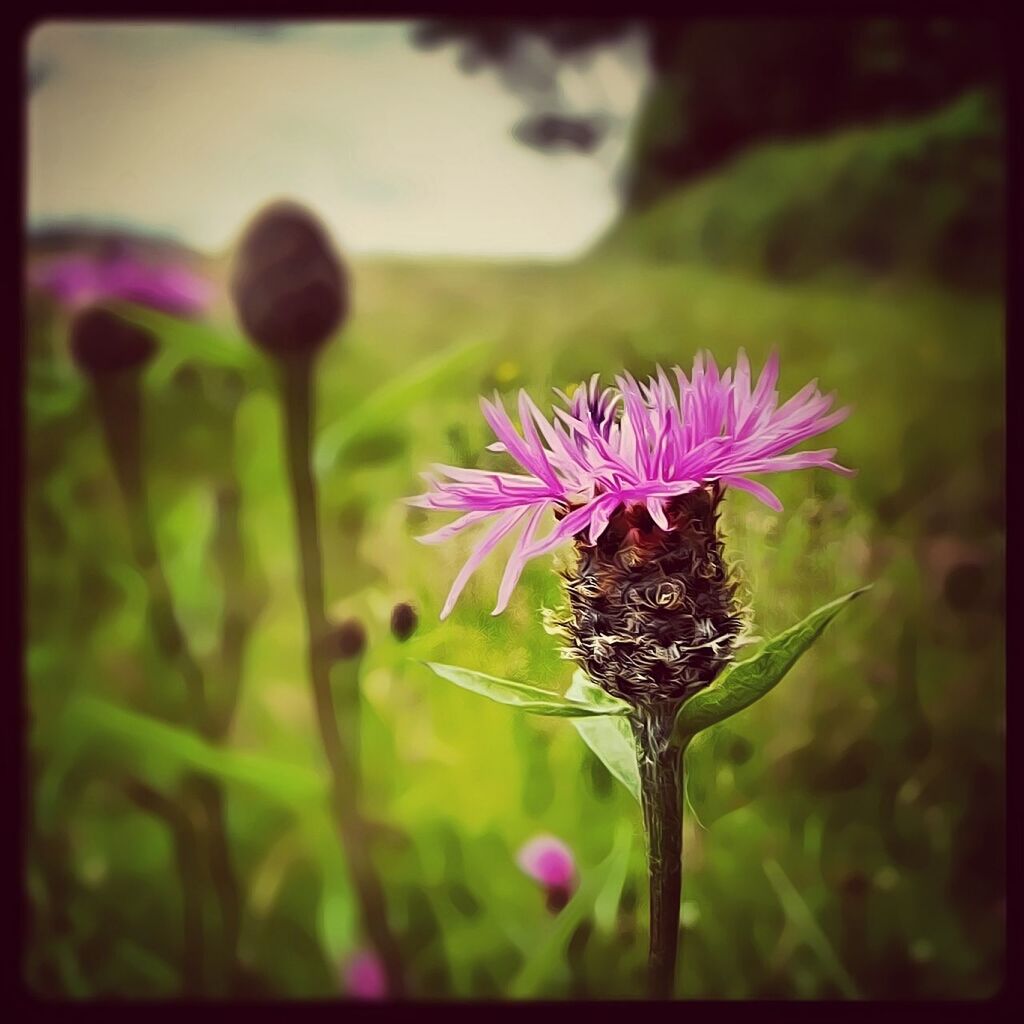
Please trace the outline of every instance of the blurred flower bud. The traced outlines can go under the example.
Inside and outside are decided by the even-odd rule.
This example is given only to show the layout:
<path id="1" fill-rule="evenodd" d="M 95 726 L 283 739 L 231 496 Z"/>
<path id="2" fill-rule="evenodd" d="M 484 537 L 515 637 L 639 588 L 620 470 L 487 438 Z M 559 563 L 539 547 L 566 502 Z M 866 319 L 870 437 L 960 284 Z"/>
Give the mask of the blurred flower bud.
<path id="1" fill-rule="evenodd" d="M 93 374 L 101 374 L 139 368 L 146 364 L 156 351 L 157 345 L 154 337 L 149 331 L 126 320 L 114 313 L 99 307 L 91 307 L 76 314 L 71 323 L 70 332 L 70 346 L 73 359 L 83 371 Z"/>
<path id="2" fill-rule="evenodd" d="M 418 617 L 416 611 L 409 603 L 402 602 L 395 605 L 391 612 L 390 627 L 393 634 L 399 641 L 406 641 L 415 631 L 418 624 Z"/>
<path id="3" fill-rule="evenodd" d="M 254 342 L 274 354 L 310 351 L 320 346 L 342 324 L 348 308 L 348 289 L 345 271 L 323 225 L 311 212 L 291 201 L 277 201 L 259 212 L 246 229 L 238 247 L 231 279 L 231 292 L 242 326 Z"/>
<path id="4" fill-rule="evenodd" d="M 361 951 L 354 954 L 345 965 L 344 974 L 345 992 L 353 998 L 365 1000 L 381 1000 L 387 997 L 387 985 L 385 973 L 379 960 L 371 951 Z"/>
<path id="5" fill-rule="evenodd" d="M 359 619 L 353 617 L 335 626 L 329 636 L 329 648 L 333 657 L 340 660 L 347 660 L 359 657 L 365 649 L 367 641 L 365 629 Z"/>
<path id="6" fill-rule="evenodd" d="M 543 886 L 546 892 L 548 909 L 556 913 L 567 904 L 577 885 L 577 875 L 574 857 L 568 847 L 554 836 L 541 835 L 526 843 L 517 854 L 517 862 L 522 871 Z"/>

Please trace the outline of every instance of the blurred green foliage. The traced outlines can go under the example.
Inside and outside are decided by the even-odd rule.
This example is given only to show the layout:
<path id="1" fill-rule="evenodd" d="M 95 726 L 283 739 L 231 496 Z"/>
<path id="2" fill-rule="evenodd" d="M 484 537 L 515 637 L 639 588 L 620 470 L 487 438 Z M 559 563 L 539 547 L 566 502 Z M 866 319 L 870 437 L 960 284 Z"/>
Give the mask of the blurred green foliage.
<path id="1" fill-rule="evenodd" d="M 756 366 L 778 345 L 784 395 L 816 377 L 856 410 L 831 436 L 855 479 L 798 471 L 772 483 L 786 506 L 777 516 L 741 492 L 726 498 L 723 526 L 761 636 L 771 636 L 844 591 L 875 583 L 765 700 L 706 732 L 690 752 L 680 988 L 682 997 L 987 997 L 1001 986 L 1004 967 L 1003 313 L 1001 295 L 950 290 L 891 276 L 771 283 L 746 260 L 736 273 L 697 259 L 701 222 L 715 208 L 745 224 L 744 202 L 773 204 L 783 185 L 748 194 L 738 166 L 679 199 L 671 252 L 648 245 L 655 219 L 624 224 L 616 249 L 569 266 L 363 259 L 353 266 L 356 313 L 319 364 L 318 464 L 329 606 L 339 619 L 358 614 L 370 637 L 359 671 L 363 702 L 362 762 L 378 860 L 415 993 L 427 997 L 632 997 L 642 992 L 646 946 L 646 881 L 639 809 L 566 721 L 528 717 L 442 683 L 419 660 L 441 661 L 565 691 L 574 672 L 542 629 L 540 609 L 559 601 L 557 577 L 543 559 L 530 564 L 506 614 L 490 616 L 503 560 L 489 560 L 443 625 L 436 616 L 470 541 L 426 549 L 415 542 L 429 518 L 402 503 L 431 461 L 497 466 L 476 396 L 526 386 L 536 398 L 594 373 L 689 362 L 701 346 L 728 364 L 742 344 Z M 58 997 L 173 996 L 190 983 L 205 992 L 292 997 L 338 996 L 342 963 L 360 944 L 355 906 L 324 797 L 326 778 L 306 678 L 291 513 L 283 477 L 280 415 L 265 366 L 226 322 L 196 327 L 153 318 L 166 350 L 146 378 L 146 447 L 158 544 L 184 625 L 214 687 L 228 686 L 221 648 L 225 593 L 213 553 L 221 488 L 237 485 L 246 578 L 262 597 L 244 655 L 240 704 L 224 743 L 201 740 L 186 729 L 180 683 L 157 655 L 145 622 L 145 598 L 87 389 L 70 368 L 62 318 L 41 304 L 31 309 L 26 392 L 27 679 L 32 820 L 26 843 L 32 933 L 23 968 L 33 990 Z M 236 975 L 219 963 L 214 879 L 196 869 L 206 956 L 198 966 L 182 935 L 188 862 L 180 853 L 184 823 L 166 810 L 190 771 L 212 774 L 224 790 L 232 864 L 243 896 Z M 538 832 L 556 833 L 575 851 L 582 886 L 557 917 L 514 861 L 518 846 Z M 749 157 L 779 166 L 794 204 L 826 165 L 839 174 L 858 150 L 849 136 L 813 150 L 802 144 Z M 822 200 L 807 213 L 820 238 L 834 238 L 844 220 L 882 216 Z M 389 633 L 390 608 L 401 599 L 418 608 L 421 626 L 404 645 Z"/>
<path id="2" fill-rule="evenodd" d="M 1005 206 L 1001 114 L 990 92 L 968 92 L 940 111 L 919 119 L 840 131 L 820 140 L 778 141 L 746 152 L 712 174 L 617 224 L 603 243 L 604 251 L 630 258 L 641 252 L 656 260 L 694 261 L 761 274 L 783 282 L 840 274 L 868 280 L 892 276 L 926 276 L 955 287 L 988 290 L 1002 286 Z"/>

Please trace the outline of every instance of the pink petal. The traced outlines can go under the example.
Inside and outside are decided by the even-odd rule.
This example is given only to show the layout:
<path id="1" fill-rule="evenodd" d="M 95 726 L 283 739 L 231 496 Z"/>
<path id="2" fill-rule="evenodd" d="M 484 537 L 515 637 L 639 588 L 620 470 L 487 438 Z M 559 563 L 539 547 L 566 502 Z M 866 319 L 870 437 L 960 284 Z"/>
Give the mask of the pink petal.
<path id="1" fill-rule="evenodd" d="M 505 610 L 515 587 L 529 558 L 525 553 L 532 541 L 541 517 L 548 508 L 548 503 L 546 502 L 537 506 L 528 521 L 509 559 L 499 587 L 497 602 L 492 614 L 496 616 Z"/>
<path id="2" fill-rule="evenodd" d="M 570 889 L 576 885 L 576 866 L 572 853 L 566 845 L 554 836 L 541 835 L 527 842 L 520 850 L 517 856 L 517 863 L 523 872 L 547 888 L 557 888 Z"/>
<path id="3" fill-rule="evenodd" d="M 510 532 L 525 515 L 528 509 L 516 509 L 503 514 L 496 525 L 475 550 L 459 572 L 450 590 L 440 616 L 441 621 L 447 618 L 459 596 L 472 575 L 487 556 L 501 540 L 505 536 Z"/>
<path id="4" fill-rule="evenodd" d="M 777 512 L 783 511 L 783 506 L 779 498 L 768 488 L 762 484 L 739 477 L 722 477 L 722 483 L 751 493 L 764 503 Z"/>
<path id="5" fill-rule="evenodd" d="M 376 955 L 368 951 L 361 951 L 352 956 L 346 965 L 344 974 L 346 992 L 354 998 L 364 1000 L 379 1000 L 386 999 L 388 993 L 386 975 L 380 962 Z"/>

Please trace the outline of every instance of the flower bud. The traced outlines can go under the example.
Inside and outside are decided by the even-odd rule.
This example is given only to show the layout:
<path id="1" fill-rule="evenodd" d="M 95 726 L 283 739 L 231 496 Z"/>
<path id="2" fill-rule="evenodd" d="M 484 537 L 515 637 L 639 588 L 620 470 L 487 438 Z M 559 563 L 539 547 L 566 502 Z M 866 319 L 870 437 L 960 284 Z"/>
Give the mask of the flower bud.
<path id="1" fill-rule="evenodd" d="M 391 612 L 390 627 L 393 634 L 399 641 L 406 641 L 415 631 L 418 624 L 418 617 L 416 611 L 409 603 L 402 602 L 395 605 Z"/>
<path id="2" fill-rule="evenodd" d="M 371 951 L 359 951 L 349 959 L 344 968 L 344 984 L 346 993 L 355 999 L 366 1000 L 385 1000 L 388 994 L 386 976 L 380 961 Z"/>
<path id="3" fill-rule="evenodd" d="M 95 306 L 83 310 L 73 318 L 70 329 L 70 346 L 73 359 L 82 370 L 91 374 L 101 374 L 140 368 L 150 360 L 156 351 L 156 340 L 149 331 L 126 320 L 111 311 Z"/>
<path id="4" fill-rule="evenodd" d="M 359 657 L 365 649 L 367 640 L 365 629 L 358 618 L 350 618 L 334 627 L 329 636 L 329 648 L 333 657 L 339 660 L 349 660 Z"/>
<path id="5" fill-rule="evenodd" d="M 263 209 L 247 227 L 238 248 L 231 279 L 231 293 L 243 327 L 252 340 L 271 353 L 280 355 L 316 350 L 342 324 L 348 308 L 348 287 L 345 271 L 323 225 L 311 212 L 291 201 L 278 201 Z"/>
<path id="6" fill-rule="evenodd" d="M 546 896 L 546 904 L 551 913 L 557 913 L 567 904 L 577 885 L 576 865 L 572 853 L 566 845 L 553 836 L 541 835 L 527 842 L 520 850 L 517 856 L 517 862 L 521 870 L 544 888 Z"/>

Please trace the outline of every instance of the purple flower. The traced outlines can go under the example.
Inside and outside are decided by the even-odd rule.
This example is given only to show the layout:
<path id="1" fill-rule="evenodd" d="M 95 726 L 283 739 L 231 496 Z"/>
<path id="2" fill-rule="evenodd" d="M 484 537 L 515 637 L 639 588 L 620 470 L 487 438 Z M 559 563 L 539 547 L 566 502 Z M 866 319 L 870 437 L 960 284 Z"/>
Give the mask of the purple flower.
<path id="1" fill-rule="evenodd" d="M 519 433 L 496 395 L 493 403 L 481 398 L 482 413 L 498 439 L 489 450 L 507 452 L 525 472 L 509 473 L 435 465 L 438 476 L 426 474 L 428 493 L 406 500 L 422 508 L 463 513 L 453 522 L 419 539 L 425 543 L 440 543 L 473 526 L 487 522 L 490 527 L 454 581 L 440 616 L 447 617 L 471 575 L 505 536 L 520 531 L 500 584 L 494 615 L 503 612 L 527 561 L 551 551 L 574 536 L 594 545 L 618 509 L 643 506 L 655 525 L 665 532 L 673 528 L 665 511 L 670 500 L 714 482 L 748 491 L 775 510 L 783 508 L 776 495 L 750 475 L 816 467 L 852 474 L 834 461 L 835 448 L 791 453 L 789 449 L 839 424 L 849 413 L 848 407 L 830 412 L 835 395 L 822 396 L 814 380 L 785 403 L 777 404 L 778 356 L 773 352 L 755 385 L 746 355 L 740 350 L 735 368 L 720 373 L 710 353 L 697 355 L 689 379 L 678 366 L 673 369 L 675 384 L 662 368 L 643 385 L 626 372 L 615 378 L 616 387 L 600 391 L 596 375 L 571 398 L 557 392 L 568 408 L 555 407 L 549 420 L 523 390 L 519 394 Z M 553 512 L 557 523 L 545 536 L 539 536 L 547 511 Z"/>
<path id="2" fill-rule="evenodd" d="M 37 268 L 32 279 L 34 284 L 53 295 L 69 309 L 76 310 L 93 303 L 114 300 L 136 303 L 177 316 L 187 317 L 200 314 L 208 307 L 213 295 L 212 283 L 179 264 L 157 264 L 144 261 L 123 250 L 104 256 L 69 256 L 51 261 Z"/>
<path id="3" fill-rule="evenodd" d="M 551 835 L 540 835 L 529 841 L 519 851 L 516 861 L 523 872 L 543 886 L 548 896 L 548 907 L 554 911 L 561 909 L 575 890 L 577 882 L 576 866 L 572 853 L 564 843 Z"/>
<path id="4" fill-rule="evenodd" d="M 346 964 L 344 974 L 346 992 L 354 998 L 364 1000 L 382 1000 L 388 996 L 385 972 L 377 956 L 370 951 L 360 951 L 353 955 Z"/>

